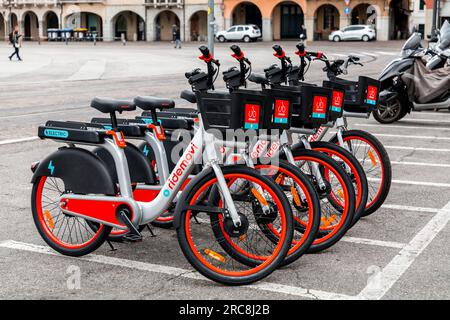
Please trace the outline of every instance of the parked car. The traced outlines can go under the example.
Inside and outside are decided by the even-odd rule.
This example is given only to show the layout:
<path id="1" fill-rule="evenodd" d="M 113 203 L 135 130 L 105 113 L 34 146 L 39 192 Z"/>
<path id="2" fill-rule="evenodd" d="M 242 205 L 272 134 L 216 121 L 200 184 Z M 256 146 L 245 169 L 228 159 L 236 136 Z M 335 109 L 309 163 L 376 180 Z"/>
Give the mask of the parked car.
<path id="1" fill-rule="evenodd" d="M 363 41 L 367 42 L 376 38 L 376 32 L 373 26 L 367 25 L 352 25 L 344 28 L 340 30 L 333 31 L 329 36 L 329 40 L 335 42 L 353 40 Z"/>
<path id="2" fill-rule="evenodd" d="M 229 28 L 228 30 L 219 32 L 216 35 L 216 39 L 221 42 L 241 40 L 245 42 L 255 41 L 263 36 L 259 27 L 255 25 L 237 25 Z"/>

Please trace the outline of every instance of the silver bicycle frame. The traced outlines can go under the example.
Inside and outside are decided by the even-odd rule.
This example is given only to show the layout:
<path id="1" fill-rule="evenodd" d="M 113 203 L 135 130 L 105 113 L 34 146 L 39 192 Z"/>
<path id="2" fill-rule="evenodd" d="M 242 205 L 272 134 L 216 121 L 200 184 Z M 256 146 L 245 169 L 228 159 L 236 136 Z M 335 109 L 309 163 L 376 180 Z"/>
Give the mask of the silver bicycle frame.
<path id="1" fill-rule="evenodd" d="M 135 226 L 147 224 L 155 220 L 169 208 L 175 198 L 197 163 L 201 162 L 203 156 L 206 166 L 211 166 L 217 178 L 220 193 L 224 197 L 224 202 L 227 212 L 232 219 L 235 226 L 239 226 L 241 222 L 227 184 L 219 165 L 221 155 L 217 152 L 216 148 L 215 137 L 205 131 L 200 119 L 199 128 L 172 172 L 168 176 L 163 186 L 158 186 L 160 191 L 157 197 L 149 203 L 134 201 L 131 185 L 130 175 L 127 160 L 123 149 L 117 146 L 112 139 L 106 138 L 102 145 L 113 157 L 116 168 L 121 196 L 119 197 L 96 196 L 74 195 L 63 195 L 60 200 L 63 198 L 68 200 L 73 199 L 77 199 L 103 201 L 119 201 L 127 203 L 133 210 L 132 222 Z M 148 138 L 154 146 L 156 151 L 155 156 L 162 157 L 156 163 L 167 163 L 167 160 L 162 142 L 155 137 L 150 137 L 154 134 L 149 132 Z M 128 229 L 124 226 L 107 224 L 120 229 Z M 65 212 L 68 214 L 82 216 L 71 212 Z M 164 165 L 161 164 L 162 172 L 165 170 Z M 75 144 L 77 142 L 68 142 Z M 88 219 L 95 220 L 91 218 L 86 217 Z"/>

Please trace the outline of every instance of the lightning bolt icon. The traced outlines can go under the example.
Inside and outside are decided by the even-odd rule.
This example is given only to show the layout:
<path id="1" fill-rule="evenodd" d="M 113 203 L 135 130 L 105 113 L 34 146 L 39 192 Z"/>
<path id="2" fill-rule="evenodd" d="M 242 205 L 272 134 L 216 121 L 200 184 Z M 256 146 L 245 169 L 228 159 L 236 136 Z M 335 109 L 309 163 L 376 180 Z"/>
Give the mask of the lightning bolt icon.
<path id="1" fill-rule="evenodd" d="M 50 169 L 51 175 L 53 175 L 55 167 L 56 166 L 54 166 L 52 161 L 50 161 L 50 164 L 49 162 L 48 166 L 49 171 Z"/>
<path id="2" fill-rule="evenodd" d="M 146 144 L 143 150 L 143 154 L 146 156 L 148 156 L 149 151 L 147 147 L 147 146 Z"/>

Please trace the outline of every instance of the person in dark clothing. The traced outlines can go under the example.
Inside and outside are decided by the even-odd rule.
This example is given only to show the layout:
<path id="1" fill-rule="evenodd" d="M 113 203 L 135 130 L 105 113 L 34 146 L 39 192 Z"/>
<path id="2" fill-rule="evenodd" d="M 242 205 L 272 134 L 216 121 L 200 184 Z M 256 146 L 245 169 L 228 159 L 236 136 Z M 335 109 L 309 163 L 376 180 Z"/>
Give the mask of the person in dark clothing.
<path id="1" fill-rule="evenodd" d="M 10 59 L 11 61 L 15 54 L 20 62 L 22 60 L 19 54 L 19 50 L 21 46 L 21 39 L 22 35 L 19 34 L 19 29 L 17 25 L 14 30 L 10 36 L 10 41 L 14 48 L 14 52 L 9 56 L 9 61 Z"/>
<path id="2" fill-rule="evenodd" d="M 182 45 L 181 47 L 181 35 L 180 28 L 177 28 L 175 36 L 175 48 L 177 49 L 181 49 Z"/>

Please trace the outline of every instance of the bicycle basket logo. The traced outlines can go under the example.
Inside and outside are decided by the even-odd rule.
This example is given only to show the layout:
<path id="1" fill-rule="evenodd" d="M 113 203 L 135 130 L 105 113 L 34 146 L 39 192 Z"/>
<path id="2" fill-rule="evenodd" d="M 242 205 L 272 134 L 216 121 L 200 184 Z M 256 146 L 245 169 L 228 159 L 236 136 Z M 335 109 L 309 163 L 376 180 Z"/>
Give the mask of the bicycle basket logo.
<path id="1" fill-rule="evenodd" d="M 287 100 L 276 100 L 275 102 L 275 106 L 274 123 L 288 124 L 288 118 L 290 102 Z"/>
<path id="2" fill-rule="evenodd" d="M 326 115 L 327 101 L 327 97 L 321 96 L 314 96 L 313 105 L 313 112 L 312 117 L 315 118 L 325 119 Z"/>
<path id="3" fill-rule="evenodd" d="M 47 137 L 58 138 L 67 139 L 69 136 L 69 132 L 65 130 L 46 129 L 45 129 L 44 131 L 44 135 Z"/>
<path id="4" fill-rule="evenodd" d="M 341 112 L 342 107 L 344 98 L 344 93 L 343 91 L 333 90 L 332 101 L 332 106 L 331 110 L 335 112 Z"/>
<path id="5" fill-rule="evenodd" d="M 368 86 L 367 93 L 366 101 L 365 101 L 367 104 L 376 105 L 377 101 L 378 88 L 375 86 Z"/>
<path id="6" fill-rule="evenodd" d="M 257 130 L 259 127 L 259 125 L 260 105 L 256 104 L 246 104 L 245 107 L 245 119 L 244 128 L 246 129 L 250 129 Z"/>

